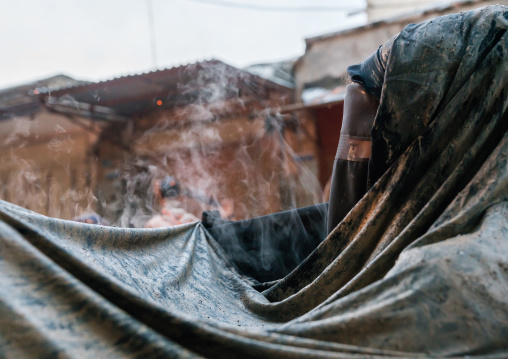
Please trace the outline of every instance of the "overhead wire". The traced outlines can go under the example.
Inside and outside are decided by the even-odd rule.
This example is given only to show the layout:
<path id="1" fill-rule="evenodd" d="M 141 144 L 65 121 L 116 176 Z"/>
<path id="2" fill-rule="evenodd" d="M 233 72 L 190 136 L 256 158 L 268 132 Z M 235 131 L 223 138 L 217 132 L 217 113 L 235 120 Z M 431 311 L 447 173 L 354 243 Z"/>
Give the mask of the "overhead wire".
<path id="1" fill-rule="evenodd" d="M 189 1 L 212 5 L 235 8 L 259 11 L 292 12 L 290 11 L 299 12 L 316 12 L 323 11 L 327 12 L 330 11 L 347 12 L 348 15 L 354 15 L 364 11 L 368 8 L 374 9 L 375 8 L 396 8 L 409 5 L 419 4 L 421 0 L 405 1 L 397 0 L 377 5 L 370 5 L 360 8 L 354 8 L 342 6 L 303 6 L 299 7 L 283 6 L 266 6 L 249 3 L 240 3 L 231 1 L 215 0 L 189 0 Z"/>
<path id="2" fill-rule="evenodd" d="M 365 9 L 354 8 L 342 6 L 339 7 L 335 6 L 302 6 L 298 7 L 282 6 L 266 6 L 249 3 L 241 3 L 229 1 L 215 0 L 188 0 L 190 1 L 202 3 L 212 5 L 216 5 L 226 7 L 245 9 L 259 11 L 278 11 L 280 12 L 297 11 L 309 12 L 314 11 L 336 11 L 343 12 L 364 10 Z"/>

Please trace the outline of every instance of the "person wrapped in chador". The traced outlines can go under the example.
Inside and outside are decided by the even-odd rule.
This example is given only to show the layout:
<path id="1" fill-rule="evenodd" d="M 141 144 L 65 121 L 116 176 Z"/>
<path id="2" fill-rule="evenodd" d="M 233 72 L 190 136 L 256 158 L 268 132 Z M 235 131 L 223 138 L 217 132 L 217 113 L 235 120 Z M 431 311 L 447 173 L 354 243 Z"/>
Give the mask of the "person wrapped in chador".
<path id="1" fill-rule="evenodd" d="M 492 6 L 409 25 L 365 62 L 348 70 L 354 83 L 348 88 L 343 133 L 338 150 L 334 187 L 330 202 L 329 235 L 322 212 L 325 204 L 247 221 L 229 222 L 212 217 L 208 227 L 204 221 L 153 229 L 116 228 L 48 218 L 0 200 L 0 358 L 60 357 L 177 358 L 395 358 L 455 357 L 508 358 L 508 8 Z M 348 191 L 339 173 L 362 174 L 350 182 L 359 188 Z M 287 250 L 299 255 L 272 267 L 280 252 Z M 236 266 L 234 260 L 245 255 L 253 261 Z M 310 222 L 320 223 L 320 228 L 309 230 Z"/>

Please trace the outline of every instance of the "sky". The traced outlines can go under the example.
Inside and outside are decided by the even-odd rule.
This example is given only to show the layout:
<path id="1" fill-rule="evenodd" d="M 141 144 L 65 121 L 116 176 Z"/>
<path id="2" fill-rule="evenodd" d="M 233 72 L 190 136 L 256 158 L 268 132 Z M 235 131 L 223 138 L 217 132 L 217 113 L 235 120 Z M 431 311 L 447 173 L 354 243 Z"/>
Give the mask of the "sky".
<path id="1" fill-rule="evenodd" d="M 0 3 L 0 42 L 2 49 L 0 59 L 0 89 L 60 74 L 64 74 L 80 80 L 99 81 L 216 58 L 236 67 L 244 67 L 252 64 L 281 61 L 301 56 L 305 50 L 305 38 L 316 36 L 363 24 L 367 16 L 362 12 L 351 15 L 351 11 L 365 8 L 365 0 L 43 0 L 5 0 Z M 286 8 L 305 9 L 292 12 Z M 153 21 L 149 21 L 150 7 Z"/>

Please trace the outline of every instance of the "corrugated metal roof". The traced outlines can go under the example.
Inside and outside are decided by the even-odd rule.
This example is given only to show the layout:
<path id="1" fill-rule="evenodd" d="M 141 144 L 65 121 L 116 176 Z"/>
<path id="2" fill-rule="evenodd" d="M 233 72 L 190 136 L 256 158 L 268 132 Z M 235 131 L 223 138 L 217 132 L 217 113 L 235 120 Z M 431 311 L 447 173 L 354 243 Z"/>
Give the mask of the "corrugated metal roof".
<path id="1" fill-rule="evenodd" d="M 65 75 L 60 74 L 50 77 L 0 90 L 0 121 L 20 116 L 29 116 L 38 111 L 41 107 L 39 96 L 34 96 L 34 91 L 36 88 L 43 89 L 48 92 L 63 86 L 73 86 L 87 84 L 88 82 L 77 80 Z M 36 94 L 40 91 L 37 89 Z"/>
<path id="2" fill-rule="evenodd" d="M 265 98 L 270 91 L 290 92 L 289 88 L 236 68 L 217 60 L 212 60 L 149 72 L 142 74 L 124 76 L 105 81 L 63 88 L 49 92 L 38 90 L 44 101 L 65 96 L 70 97 L 78 103 L 85 103 L 114 109 L 118 114 L 127 116 L 147 112 L 159 107 L 182 105 L 198 100 L 202 101 L 213 100 L 213 91 L 220 91 L 224 97 L 244 95 L 249 92 L 260 98 Z"/>

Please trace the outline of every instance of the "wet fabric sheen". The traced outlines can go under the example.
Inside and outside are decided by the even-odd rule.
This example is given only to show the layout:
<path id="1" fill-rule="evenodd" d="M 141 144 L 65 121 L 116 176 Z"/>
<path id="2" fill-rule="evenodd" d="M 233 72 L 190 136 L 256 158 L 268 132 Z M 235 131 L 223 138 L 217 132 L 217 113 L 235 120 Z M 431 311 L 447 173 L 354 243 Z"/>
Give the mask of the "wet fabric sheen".
<path id="1" fill-rule="evenodd" d="M 220 246 L 201 223 L 158 229 L 127 229 L 98 226 L 47 218 L 0 200 L 0 358 L 165 358 L 169 357 L 250 358 L 378 358 L 461 357 L 506 358 L 508 354 L 508 85 L 506 78 L 508 50 L 508 16 L 506 7 L 496 6 L 444 17 L 406 28 L 394 42 L 387 66 L 379 110 L 373 126 L 373 150 L 368 174 L 373 187 L 310 256 L 283 279 L 265 286 L 263 293 L 253 288 L 251 280 L 235 269 Z"/>
<path id="2" fill-rule="evenodd" d="M 357 84 L 351 84 L 347 86 L 342 123 L 339 142 L 332 172 L 330 190 L 330 201 L 327 222 L 327 233 L 331 232 L 365 194 L 367 190 L 368 164 L 371 152 L 371 141 L 370 132 L 379 104 L 376 98 L 369 95 L 364 86 Z"/>

